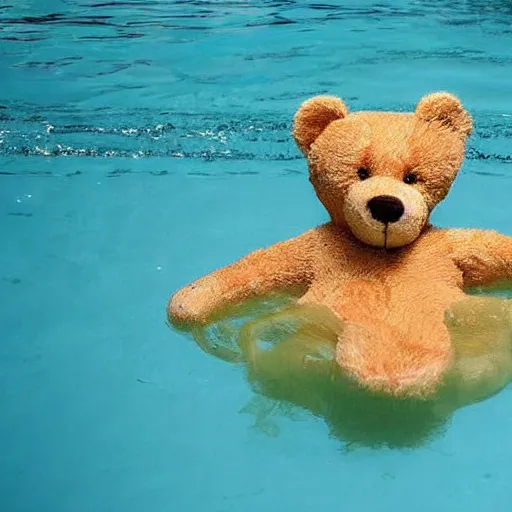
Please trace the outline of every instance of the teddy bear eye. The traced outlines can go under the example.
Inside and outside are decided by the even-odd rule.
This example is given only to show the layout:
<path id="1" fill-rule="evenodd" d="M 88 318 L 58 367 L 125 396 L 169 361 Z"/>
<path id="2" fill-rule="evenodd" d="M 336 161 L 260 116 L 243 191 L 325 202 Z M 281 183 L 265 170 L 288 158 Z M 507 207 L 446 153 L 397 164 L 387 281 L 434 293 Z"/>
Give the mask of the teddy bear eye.
<path id="1" fill-rule="evenodd" d="M 417 175 L 413 173 L 407 173 L 404 177 L 403 182 L 411 185 L 417 183 L 418 179 Z"/>
<path id="2" fill-rule="evenodd" d="M 369 170 L 368 170 L 364 168 L 360 168 L 357 172 L 357 174 L 360 179 L 361 180 L 365 180 L 369 178 L 370 174 Z"/>

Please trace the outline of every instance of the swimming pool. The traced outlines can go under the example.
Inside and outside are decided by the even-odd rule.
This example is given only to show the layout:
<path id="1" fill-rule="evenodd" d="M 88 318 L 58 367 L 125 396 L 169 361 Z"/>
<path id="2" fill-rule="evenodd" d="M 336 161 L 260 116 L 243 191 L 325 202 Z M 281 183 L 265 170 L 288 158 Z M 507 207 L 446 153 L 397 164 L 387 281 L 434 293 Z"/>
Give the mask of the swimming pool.
<path id="1" fill-rule="evenodd" d="M 2 511 L 196 511 L 327 510 L 506 511 L 510 505 L 512 406 L 510 387 L 491 399 L 456 412 L 445 434 L 416 450 L 347 450 L 329 435 L 323 422 L 310 416 L 275 418 L 269 435 L 254 427 L 252 415 L 239 413 L 254 397 L 240 370 L 211 358 L 166 325 L 164 308 L 169 294 L 187 282 L 258 247 L 295 235 L 327 219 L 308 183 L 305 164 L 289 135 L 291 119 L 301 101 L 320 92 L 341 95 L 352 109 L 409 109 L 427 92 L 443 89 L 457 93 L 474 116 L 476 128 L 464 167 L 450 195 L 432 217 L 439 226 L 486 227 L 512 234 L 510 207 L 511 121 L 512 9 L 507 1 L 344 2 L 344 6 L 300 1 L 152 1 L 22 0 L 0 5 L 0 233 L 3 246 L 0 255 L 1 332 L 0 357 L 0 500 Z"/>

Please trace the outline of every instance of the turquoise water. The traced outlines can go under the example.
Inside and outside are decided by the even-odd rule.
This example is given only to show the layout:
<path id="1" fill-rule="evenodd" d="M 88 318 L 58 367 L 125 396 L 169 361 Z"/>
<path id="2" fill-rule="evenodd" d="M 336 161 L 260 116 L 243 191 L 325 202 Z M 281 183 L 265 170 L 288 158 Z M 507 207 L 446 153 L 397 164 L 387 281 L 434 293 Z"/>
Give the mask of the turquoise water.
<path id="1" fill-rule="evenodd" d="M 327 219 L 308 183 L 305 163 L 290 138 L 290 121 L 300 102 L 320 92 L 341 95 L 352 109 L 410 109 L 427 92 L 444 88 L 459 95 L 474 117 L 476 130 L 468 149 L 468 158 L 452 192 L 432 218 L 438 225 L 494 228 L 512 236 L 510 205 L 512 162 L 511 145 L 512 7 L 509 1 L 343 2 L 344 6 L 298 1 L 165 1 L 6 0 L 0 4 L 0 274 L 0 509 L 11 512 L 198 511 L 378 510 L 383 511 L 509 511 L 510 505 L 512 398 L 510 387 L 487 401 L 457 411 L 443 435 L 414 450 L 348 449 L 329 436 L 325 423 L 308 415 L 274 417 L 271 429 L 254 428 L 254 418 L 241 412 L 254 396 L 240 369 L 205 355 L 185 337 L 167 328 L 164 307 L 170 294 L 185 283 L 256 248 L 293 236 Z"/>

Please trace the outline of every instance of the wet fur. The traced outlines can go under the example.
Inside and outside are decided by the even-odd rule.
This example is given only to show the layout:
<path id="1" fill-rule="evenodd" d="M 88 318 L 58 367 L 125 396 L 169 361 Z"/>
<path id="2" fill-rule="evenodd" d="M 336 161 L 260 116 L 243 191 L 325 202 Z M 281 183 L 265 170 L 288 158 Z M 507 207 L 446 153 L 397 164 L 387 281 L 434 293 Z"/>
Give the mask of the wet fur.
<path id="1" fill-rule="evenodd" d="M 442 230 L 431 226 L 427 218 L 412 242 L 409 224 L 393 226 L 397 240 L 403 239 L 404 245 L 389 250 L 370 232 L 377 246 L 366 244 L 356 236 L 358 230 L 372 227 L 350 225 L 345 214 L 347 196 L 354 197 L 353 208 L 365 209 L 366 199 L 347 192 L 358 185 L 357 170 L 362 167 L 369 169 L 372 177 L 385 178 L 403 187 L 404 175 L 412 171 L 419 177 L 415 186 L 430 212 L 447 194 L 463 160 L 466 139 L 471 131 L 471 120 L 457 98 L 443 92 L 422 98 L 413 114 L 367 112 L 351 114 L 341 100 L 329 96 L 310 99 L 300 108 L 295 118 L 294 137 L 308 161 L 311 183 L 333 220 L 297 237 L 254 252 L 229 266 L 217 270 L 177 292 L 169 301 L 168 312 L 173 324 L 207 325 L 244 301 L 282 291 L 293 292 L 298 298 L 298 305 L 320 306 L 332 313 L 342 324 L 336 335 L 335 358 L 339 367 L 363 387 L 397 396 L 430 396 L 436 392 L 446 375 L 458 366 L 457 352 L 447 315 L 458 308 L 459 325 L 472 325 L 464 318 L 473 317 L 480 303 L 466 294 L 474 286 L 490 286 L 512 280 L 512 238 L 494 232 L 475 230 Z M 508 344 L 512 319 L 508 304 L 504 303 L 494 335 Z M 476 371 L 470 365 L 463 372 Z M 486 342 L 481 335 L 477 344 Z M 485 324 L 487 317 L 478 317 Z"/>

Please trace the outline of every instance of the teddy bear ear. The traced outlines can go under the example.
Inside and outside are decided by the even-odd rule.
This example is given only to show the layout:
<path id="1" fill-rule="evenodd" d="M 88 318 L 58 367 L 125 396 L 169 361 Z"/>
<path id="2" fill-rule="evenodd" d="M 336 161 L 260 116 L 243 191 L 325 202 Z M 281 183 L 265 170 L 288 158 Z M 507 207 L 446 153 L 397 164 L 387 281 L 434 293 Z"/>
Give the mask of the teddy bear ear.
<path id="1" fill-rule="evenodd" d="M 342 100 L 333 96 L 316 96 L 304 102 L 298 110 L 294 118 L 293 129 L 293 136 L 297 144 L 303 153 L 307 154 L 312 144 L 331 122 L 342 119 L 348 115 L 348 110 Z"/>
<path id="2" fill-rule="evenodd" d="M 438 92 L 424 96 L 419 102 L 415 110 L 416 116 L 423 121 L 428 122 L 436 121 L 446 126 L 459 133 L 465 138 L 471 134 L 472 130 L 472 121 L 470 116 L 458 98 L 450 93 L 442 92 Z"/>

